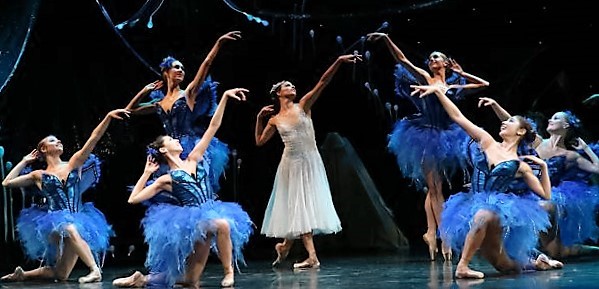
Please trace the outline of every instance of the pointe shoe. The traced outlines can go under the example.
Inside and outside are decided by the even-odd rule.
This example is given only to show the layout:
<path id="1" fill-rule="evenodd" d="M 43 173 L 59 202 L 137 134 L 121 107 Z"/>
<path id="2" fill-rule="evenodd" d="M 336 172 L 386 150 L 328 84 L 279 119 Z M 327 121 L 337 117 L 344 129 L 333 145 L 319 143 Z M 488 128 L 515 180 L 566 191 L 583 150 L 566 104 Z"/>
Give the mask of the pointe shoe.
<path id="1" fill-rule="evenodd" d="M 137 271 L 132 274 L 132 275 L 128 277 L 118 278 L 116 279 L 112 282 L 113 286 L 118 287 L 130 287 L 137 288 L 144 287 L 145 285 L 144 275 L 141 272 Z"/>
<path id="2" fill-rule="evenodd" d="M 282 263 L 286 258 L 289 252 L 289 249 L 285 250 L 284 247 L 283 243 L 279 243 L 275 245 L 275 250 L 277 253 L 277 258 L 272 264 L 273 268 L 274 267 Z"/>
<path id="3" fill-rule="evenodd" d="M 81 277 L 78 280 L 79 283 L 88 283 L 99 282 L 102 280 L 102 276 L 100 270 L 98 269 L 93 269 L 88 275 Z"/>
<path id="4" fill-rule="evenodd" d="M 293 266 L 294 269 L 309 269 L 311 268 L 316 269 L 320 267 L 320 263 L 321 262 L 308 259 L 304 261 L 299 263 L 295 263 Z"/>
<path id="5" fill-rule="evenodd" d="M 235 274 L 231 273 L 226 275 L 225 276 L 221 282 L 221 287 L 232 287 L 234 284 L 234 275 Z"/>
<path id="6" fill-rule="evenodd" d="M 482 279 L 485 277 L 484 273 L 467 268 L 464 270 L 459 270 L 461 269 L 456 270 L 455 274 L 455 278 L 458 279 Z"/>
<path id="7" fill-rule="evenodd" d="M 563 268 L 563 263 L 557 260 L 551 259 L 546 255 L 544 254 L 540 254 L 537 258 L 535 264 L 536 269 L 538 270 L 542 270 L 559 269 Z"/>
<path id="8" fill-rule="evenodd" d="M 13 273 L 6 275 L 1 278 L 0 279 L 2 281 L 23 281 L 25 278 L 24 273 L 24 269 L 23 271 L 22 267 L 18 266 L 19 267 L 16 267 Z"/>
<path id="9" fill-rule="evenodd" d="M 442 253 L 443 257 L 446 262 L 451 262 L 452 260 L 452 251 L 451 247 L 449 247 L 443 244 L 442 247 Z"/>
<path id="10" fill-rule="evenodd" d="M 436 259 L 436 255 L 438 252 L 438 250 L 436 244 L 436 238 L 433 238 L 433 240 L 428 239 L 427 235 L 425 234 L 424 233 L 423 238 L 424 242 L 427 244 L 431 261 L 433 261 Z"/>

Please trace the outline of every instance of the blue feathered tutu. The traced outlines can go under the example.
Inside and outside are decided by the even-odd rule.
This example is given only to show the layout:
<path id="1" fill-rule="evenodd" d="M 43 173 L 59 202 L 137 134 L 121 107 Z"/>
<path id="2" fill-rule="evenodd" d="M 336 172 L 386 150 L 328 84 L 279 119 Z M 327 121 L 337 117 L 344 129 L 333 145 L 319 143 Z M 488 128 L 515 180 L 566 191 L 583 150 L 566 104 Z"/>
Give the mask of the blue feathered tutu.
<path id="1" fill-rule="evenodd" d="M 483 192 L 473 193 L 466 193 L 462 192 L 453 195 L 445 202 L 442 217 L 441 225 L 439 229 L 443 240 L 450 243 L 452 248 L 458 253 L 462 251 L 467 236 L 473 225 L 474 215 L 481 209 L 489 210 L 497 214 L 502 228 L 503 244 L 507 254 L 513 259 L 523 264 L 528 262 L 538 244 L 539 232 L 545 232 L 551 226 L 549 216 L 535 199 L 510 193 Z"/>
<path id="2" fill-rule="evenodd" d="M 425 182 L 426 172 L 431 170 L 439 173 L 441 177 L 450 178 L 457 172 L 464 172 L 467 167 L 467 158 L 465 152 L 467 142 L 470 138 L 463 129 L 456 124 L 452 124 L 446 129 L 441 129 L 423 124 L 423 119 L 419 118 L 410 119 L 404 118 L 396 123 L 390 136 L 389 137 L 388 148 L 395 156 L 400 169 L 404 177 L 412 179 L 418 188 L 423 189 Z"/>
<path id="3" fill-rule="evenodd" d="M 557 222 L 561 243 L 565 246 L 569 246 L 577 244 L 583 244 L 588 241 L 597 242 L 599 237 L 599 228 L 597 225 L 597 213 L 599 202 L 599 186 L 591 186 L 581 182 L 569 181 L 562 181 L 558 186 L 553 188 L 552 195 L 552 200 L 557 209 Z"/>
<path id="4" fill-rule="evenodd" d="M 431 96 L 420 98 L 411 95 L 410 85 L 419 84 L 419 80 L 402 65 L 398 63 L 395 70 L 395 93 L 398 98 L 409 100 L 420 112 L 403 118 L 396 122 L 388 138 L 388 148 L 395 156 L 403 176 L 413 180 L 418 189 L 424 188 L 426 173 L 430 171 L 439 173 L 442 178 L 450 179 L 456 172 L 465 172 L 468 166 L 466 152 L 467 144 L 470 138 L 465 131 L 451 120 L 436 97 Z M 456 101 L 462 98 L 464 90 L 460 89 L 453 89 L 445 92 L 452 100 Z M 448 84 L 464 84 L 467 80 L 454 73 L 446 80 Z"/>
<path id="5" fill-rule="evenodd" d="M 195 242 L 202 242 L 210 235 L 217 232 L 211 221 L 217 219 L 223 219 L 228 220 L 233 250 L 233 257 L 236 267 L 239 263 L 246 264 L 241 250 L 248 241 L 254 230 L 254 225 L 249 216 L 237 203 L 217 201 L 210 201 L 199 206 L 176 206 L 168 204 L 157 204 L 149 207 L 144 218 L 141 222 L 144 230 L 145 241 L 149 246 L 145 265 L 150 271 L 165 273 L 168 284 L 173 284 L 184 274 L 186 267 L 186 259 L 193 252 Z M 218 254 L 216 243 L 216 238 L 212 237 L 211 249 Z"/>
<path id="6" fill-rule="evenodd" d="M 17 220 L 16 228 L 26 256 L 30 259 L 46 262 L 50 267 L 56 263 L 57 254 L 61 253 L 64 245 L 63 239 L 69 236 L 65 228 L 69 225 L 74 225 L 80 235 L 88 244 L 98 264 L 109 245 L 109 239 L 115 235 L 111 225 L 109 225 L 103 213 L 96 208 L 91 202 L 82 203 L 82 194 L 97 184 L 100 178 L 101 172 L 100 167 L 101 161 L 95 154 L 91 154 L 82 166 L 70 172 L 65 183 L 61 182 L 57 177 L 46 173 L 42 173 L 42 191 L 36 186 L 23 187 L 23 191 L 29 194 L 45 198 L 47 203 L 22 209 Z M 31 165 L 21 170 L 20 175 L 28 174 L 33 170 Z M 50 241 L 53 236 L 57 237 L 58 242 Z"/>
<path id="7" fill-rule="evenodd" d="M 113 229 L 107 222 L 104 214 L 88 202 L 83 204 L 82 208 L 78 212 L 72 213 L 67 210 L 50 211 L 42 206 L 36 206 L 22 209 L 17 220 L 16 229 L 19 235 L 19 238 L 27 257 L 32 260 L 36 260 L 45 261 L 47 265 L 51 266 L 56 263 L 57 253 L 61 253 L 64 245 L 63 238 L 70 237 L 65 229 L 69 225 L 74 225 L 80 235 L 88 244 L 98 264 L 102 256 L 109 246 L 109 238 L 115 236 Z M 51 241 L 53 235 L 59 240 L 58 244 Z"/>

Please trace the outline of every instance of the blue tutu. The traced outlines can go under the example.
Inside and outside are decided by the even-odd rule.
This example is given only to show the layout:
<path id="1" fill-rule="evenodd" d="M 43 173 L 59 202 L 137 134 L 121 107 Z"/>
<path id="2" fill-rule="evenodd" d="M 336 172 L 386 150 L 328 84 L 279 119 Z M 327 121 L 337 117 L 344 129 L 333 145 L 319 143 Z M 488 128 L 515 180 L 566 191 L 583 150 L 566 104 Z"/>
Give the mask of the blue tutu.
<path id="1" fill-rule="evenodd" d="M 565 246 L 569 246 L 577 244 L 583 244 L 588 241 L 597 242 L 599 237 L 599 228 L 596 220 L 599 201 L 599 186 L 591 186 L 581 182 L 567 181 L 562 181 L 558 186 L 553 188 L 552 196 L 552 200 L 557 209 L 557 222 L 561 243 Z"/>
<path id="2" fill-rule="evenodd" d="M 88 202 L 83 204 L 81 208 L 78 212 L 72 213 L 68 210 L 62 210 L 50 211 L 46 208 L 42 206 L 36 206 L 22 209 L 17 220 L 16 229 L 19 235 L 19 238 L 27 257 L 32 260 L 38 260 L 46 262 L 50 267 L 56 263 L 57 253 L 62 252 L 65 237 L 69 237 L 68 232 L 64 229 L 69 225 L 74 225 L 80 235 L 88 244 L 98 264 L 102 256 L 108 248 L 110 237 L 115 236 L 113 229 L 107 222 L 104 214 Z M 59 241 L 58 244 L 51 242 L 51 236 L 57 236 Z"/>
<path id="3" fill-rule="evenodd" d="M 449 179 L 457 172 L 464 172 L 468 165 L 465 150 L 469 137 L 463 129 L 456 124 L 452 124 L 446 129 L 441 129 L 423 124 L 423 120 L 420 118 L 409 119 L 405 118 L 396 123 L 392 132 L 389 138 L 388 148 L 396 157 L 397 162 L 404 177 L 412 179 L 417 187 L 421 189 L 424 187 L 427 169 L 440 173 L 441 177 Z"/>
<path id="4" fill-rule="evenodd" d="M 527 262 L 537 246 L 540 232 L 545 232 L 551 226 L 549 216 L 535 199 L 509 193 L 484 192 L 472 193 L 466 193 L 462 192 L 451 196 L 445 203 L 442 215 L 442 221 L 439 230 L 444 241 L 450 242 L 452 248 L 458 253 L 462 251 L 467 235 L 472 227 L 474 215 L 481 209 L 490 210 L 498 215 L 502 229 L 503 244 L 508 255 L 513 259 L 523 264 Z"/>
<path id="5" fill-rule="evenodd" d="M 451 120 L 436 97 L 432 96 L 420 98 L 411 95 L 410 85 L 422 83 L 402 65 L 398 64 L 395 71 L 395 93 L 398 98 L 409 100 L 417 109 L 418 113 L 402 118 L 396 122 L 391 133 L 388 137 L 388 148 L 395 156 L 403 176 L 412 180 L 418 189 L 423 189 L 427 171 L 435 171 L 448 180 L 457 172 L 464 172 L 468 168 L 466 152 L 466 147 L 470 138 L 465 131 Z M 463 97 L 464 89 L 453 89 L 445 92 L 452 100 L 457 101 Z M 464 84 L 466 80 L 453 73 L 446 81 L 450 84 Z"/>
<path id="6" fill-rule="evenodd" d="M 209 201 L 199 206 L 176 206 L 168 204 L 159 204 L 149 207 L 142 222 L 144 233 L 145 241 L 149 246 L 145 265 L 150 271 L 165 273 L 168 284 L 173 284 L 184 274 L 186 267 L 186 259 L 192 253 L 195 242 L 204 242 L 208 236 L 217 233 L 211 221 L 217 219 L 223 219 L 228 220 L 233 250 L 233 258 L 236 266 L 240 263 L 245 265 L 242 249 L 248 241 L 254 230 L 254 225 L 249 216 L 237 203 L 218 201 Z M 212 251 L 218 254 L 215 237 L 211 241 Z"/>
<path id="7" fill-rule="evenodd" d="M 64 244 L 63 239 L 69 235 L 65 229 L 69 225 L 73 225 L 82 238 L 87 242 L 98 264 L 109 245 L 109 239 L 116 235 L 107 221 L 103 213 L 93 206 L 93 202 L 82 203 L 82 194 L 97 184 L 100 178 L 101 172 L 100 168 L 101 162 L 97 155 L 91 154 L 82 166 L 71 171 L 64 183 L 55 176 L 47 173 L 42 173 L 42 187 L 41 191 L 36 185 L 23 188 L 27 194 L 43 197 L 47 202 L 42 205 L 35 205 L 31 207 L 22 209 L 17 220 L 16 228 L 26 256 L 30 259 L 44 261 L 50 266 L 56 263 L 57 254 L 62 252 Z M 20 172 L 21 176 L 32 171 L 32 166 L 28 166 Z M 58 243 L 54 243 L 49 240 L 53 236 L 57 236 Z"/>

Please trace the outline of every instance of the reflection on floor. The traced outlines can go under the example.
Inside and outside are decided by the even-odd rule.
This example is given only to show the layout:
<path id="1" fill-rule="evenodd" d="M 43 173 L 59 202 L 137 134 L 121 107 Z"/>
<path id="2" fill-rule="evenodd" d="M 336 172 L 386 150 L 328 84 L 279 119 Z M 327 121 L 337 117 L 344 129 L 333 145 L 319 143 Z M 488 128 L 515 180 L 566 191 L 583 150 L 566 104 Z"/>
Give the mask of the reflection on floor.
<path id="1" fill-rule="evenodd" d="M 585 259 L 569 260 L 563 269 L 552 271 L 527 272 L 517 275 L 501 276 L 484 260 L 475 257 L 471 267 L 483 271 L 486 275 L 485 280 L 456 280 L 453 276 L 456 262 L 428 261 L 424 256 L 396 255 L 375 256 L 321 257 L 321 269 L 293 270 L 291 261 L 283 264 L 280 268 L 272 268 L 270 264 L 272 260 L 249 260 L 246 268 L 241 266 L 241 272 L 236 275 L 235 288 L 270 288 L 274 289 L 303 288 L 309 289 L 362 288 L 372 289 L 377 288 L 428 288 L 435 289 L 458 288 L 565 288 L 599 288 L 599 257 L 586 257 Z M 86 273 L 79 269 L 73 272 L 70 282 L 52 283 L 29 282 L 7 283 L 0 283 L 0 288 L 76 288 L 89 289 L 112 288 L 111 281 L 115 278 L 125 276 L 141 268 L 121 267 L 104 268 L 104 281 L 100 283 L 86 284 L 81 285 L 76 283 L 77 277 Z M 223 274 L 219 263 L 211 259 L 202 279 L 202 288 L 218 288 Z"/>

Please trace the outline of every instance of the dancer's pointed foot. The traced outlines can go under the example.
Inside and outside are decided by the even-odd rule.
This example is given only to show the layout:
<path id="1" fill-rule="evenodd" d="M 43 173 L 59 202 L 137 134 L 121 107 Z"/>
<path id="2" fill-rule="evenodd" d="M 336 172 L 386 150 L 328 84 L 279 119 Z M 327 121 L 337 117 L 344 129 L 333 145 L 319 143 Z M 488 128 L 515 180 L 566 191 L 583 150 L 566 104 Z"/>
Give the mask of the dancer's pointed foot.
<path id="1" fill-rule="evenodd" d="M 436 244 L 437 241 L 434 235 L 432 235 L 424 234 L 423 237 L 424 242 L 427 244 L 430 257 L 430 260 L 433 261 L 436 259 L 436 254 L 438 253 L 437 242 Z"/>
<path id="2" fill-rule="evenodd" d="M 442 252 L 444 260 L 444 261 L 449 262 L 453 261 L 452 260 L 452 248 L 444 242 L 442 242 Z"/>
<path id="3" fill-rule="evenodd" d="M 144 287 L 146 284 L 146 279 L 144 275 L 140 272 L 136 270 L 131 276 L 120 278 L 115 279 L 112 284 L 116 287 L 120 287 L 139 288 Z"/>
<path id="4" fill-rule="evenodd" d="M 299 263 L 295 263 L 293 266 L 294 269 L 306 269 L 313 268 L 315 269 L 320 268 L 320 263 L 317 259 L 313 259 L 309 258 L 304 261 Z"/>
<path id="5" fill-rule="evenodd" d="M 225 273 L 225 275 L 221 282 L 221 287 L 232 287 L 234 284 L 234 272 L 232 271 Z"/>
<path id="6" fill-rule="evenodd" d="M 87 283 L 100 282 L 102 279 L 102 275 L 100 270 L 97 266 L 96 268 L 92 269 L 88 275 L 81 277 L 78 280 L 79 283 Z"/>
<path id="7" fill-rule="evenodd" d="M 9 274 L 6 275 L 1 278 L 0 277 L 0 281 L 23 281 L 25 278 L 24 274 L 24 270 L 19 266 L 17 267 L 16 267 L 13 273 Z"/>
<path id="8" fill-rule="evenodd" d="M 232 287 L 234 284 L 234 270 L 232 266 L 228 266 L 230 267 L 225 268 L 224 273 L 224 277 L 221 282 L 221 287 Z"/>
<path id="9" fill-rule="evenodd" d="M 458 266 L 455 273 L 455 277 L 459 279 L 483 279 L 484 277 L 484 273 L 470 269 L 468 266 Z"/>
<path id="10" fill-rule="evenodd" d="M 557 260 L 552 259 L 548 257 L 548 256 L 544 254 L 540 254 L 536 259 L 534 263 L 536 269 L 539 270 L 546 270 L 559 269 L 563 268 L 563 263 Z"/>
<path id="11" fill-rule="evenodd" d="M 277 258 L 272 264 L 273 267 L 278 265 L 282 263 L 286 258 L 289 252 L 290 248 L 286 248 L 284 244 L 285 243 L 277 243 L 275 246 L 275 250 L 277 253 Z"/>

